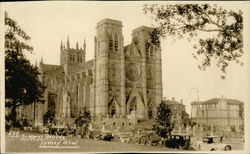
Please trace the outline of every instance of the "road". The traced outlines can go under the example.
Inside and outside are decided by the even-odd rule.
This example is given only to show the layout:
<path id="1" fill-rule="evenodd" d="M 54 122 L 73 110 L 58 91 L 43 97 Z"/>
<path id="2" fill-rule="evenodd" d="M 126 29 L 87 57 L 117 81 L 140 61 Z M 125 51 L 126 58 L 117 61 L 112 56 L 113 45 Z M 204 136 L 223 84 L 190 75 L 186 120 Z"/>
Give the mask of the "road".
<path id="1" fill-rule="evenodd" d="M 149 152 L 159 151 L 161 152 L 168 151 L 173 151 L 180 152 L 180 149 L 174 149 L 165 147 L 153 146 L 149 146 L 134 144 L 120 143 L 104 141 L 99 141 L 87 139 L 81 139 L 74 137 L 60 138 L 52 136 L 35 133 L 23 132 L 19 132 L 19 134 L 12 134 L 6 133 L 6 152 L 140 152 L 144 151 Z M 233 150 L 239 151 L 244 149 L 244 143 L 242 142 L 240 143 L 229 143 L 232 147 Z"/>
<path id="2" fill-rule="evenodd" d="M 104 141 L 99 141 L 87 139 L 79 139 L 75 137 L 73 137 L 62 139 L 44 139 L 45 138 L 43 135 L 43 139 L 39 139 L 39 135 L 41 137 L 42 134 L 38 135 L 37 134 L 25 133 L 26 138 L 22 138 L 23 133 L 22 135 L 18 137 L 14 136 L 10 136 L 6 133 L 6 152 L 129 152 L 138 151 L 136 152 L 143 151 L 162 151 L 160 152 L 169 151 L 180 151 L 177 149 L 173 149 L 164 147 L 154 146 L 149 146 L 134 144 L 120 143 Z M 65 144 L 64 146 L 65 141 L 73 143 L 77 143 L 75 144 Z"/>

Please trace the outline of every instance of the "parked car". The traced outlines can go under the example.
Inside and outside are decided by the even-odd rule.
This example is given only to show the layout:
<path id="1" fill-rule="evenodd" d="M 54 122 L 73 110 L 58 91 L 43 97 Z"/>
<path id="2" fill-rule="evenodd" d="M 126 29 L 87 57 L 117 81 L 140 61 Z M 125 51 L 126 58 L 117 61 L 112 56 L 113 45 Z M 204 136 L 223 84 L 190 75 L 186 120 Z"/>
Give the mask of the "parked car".
<path id="1" fill-rule="evenodd" d="M 167 139 L 165 143 L 166 146 L 172 148 L 176 148 L 188 150 L 190 146 L 190 144 L 191 138 L 189 134 L 174 134 L 170 135 Z"/>
<path id="2" fill-rule="evenodd" d="M 131 141 L 131 137 L 127 135 L 120 135 L 119 138 L 122 143 L 129 143 Z"/>
<path id="3" fill-rule="evenodd" d="M 140 144 L 141 142 L 141 137 L 145 135 L 146 134 L 135 134 L 131 139 L 129 143 L 132 144 Z"/>
<path id="4" fill-rule="evenodd" d="M 111 133 L 107 133 L 103 138 L 104 141 L 110 141 L 114 139 L 114 138 Z"/>
<path id="5" fill-rule="evenodd" d="M 48 134 L 49 132 L 49 128 L 45 126 L 39 126 L 38 129 L 39 127 L 39 132 Z"/>
<path id="6" fill-rule="evenodd" d="M 222 143 L 223 137 L 224 136 L 208 136 L 203 138 L 202 137 L 202 141 L 197 141 L 195 146 L 196 148 L 196 150 L 201 151 L 228 151 L 232 150 L 232 147 L 228 144 Z"/>
<path id="7" fill-rule="evenodd" d="M 145 144 L 148 138 L 148 134 L 142 134 L 142 135 L 138 137 L 138 143 L 141 144 Z"/>
<path id="8" fill-rule="evenodd" d="M 154 133 L 152 133 L 148 135 L 147 138 L 147 142 L 146 140 L 145 145 L 150 145 L 157 146 L 158 145 L 162 146 L 163 144 L 163 139 L 158 135 Z"/>
<path id="9" fill-rule="evenodd" d="M 93 138 L 96 140 L 103 140 L 103 135 L 99 134 L 95 134 L 97 135 L 93 135 Z"/>

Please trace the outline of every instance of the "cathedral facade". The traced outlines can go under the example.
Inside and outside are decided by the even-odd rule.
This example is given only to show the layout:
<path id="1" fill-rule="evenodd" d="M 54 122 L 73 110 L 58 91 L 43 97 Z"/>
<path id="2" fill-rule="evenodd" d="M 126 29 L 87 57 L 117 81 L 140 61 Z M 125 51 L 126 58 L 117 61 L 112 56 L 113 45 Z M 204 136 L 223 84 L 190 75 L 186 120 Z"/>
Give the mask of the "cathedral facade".
<path id="1" fill-rule="evenodd" d="M 44 94 L 45 99 L 45 103 L 30 107 L 36 119 L 41 120 L 43 115 L 50 110 L 56 112 L 56 118 L 60 119 L 75 118 L 83 107 L 88 108 L 93 116 L 98 118 L 109 117 L 115 117 L 131 119 L 144 120 L 150 119 L 154 117 L 156 110 L 156 106 L 162 101 L 162 77 L 161 54 L 161 49 L 159 44 L 157 45 L 152 42 L 151 36 L 153 28 L 142 26 L 132 31 L 132 42 L 128 45 L 124 46 L 124 41 L 122 31 L 122 22 L 110 19 L 104 19 L 97 24 L 96 29 L 94 59 L 85 62 L 86 46 L 85 41 L 81 48 L 77 43 L 74 49 L 67 39 L 66 46 L 62 41 L 60 49 L 60 65 L 52 65 L 44 64 L 42 59 L 39 65 L 39 69 L 41 73 L 40 78 L 47 88 Z"/>

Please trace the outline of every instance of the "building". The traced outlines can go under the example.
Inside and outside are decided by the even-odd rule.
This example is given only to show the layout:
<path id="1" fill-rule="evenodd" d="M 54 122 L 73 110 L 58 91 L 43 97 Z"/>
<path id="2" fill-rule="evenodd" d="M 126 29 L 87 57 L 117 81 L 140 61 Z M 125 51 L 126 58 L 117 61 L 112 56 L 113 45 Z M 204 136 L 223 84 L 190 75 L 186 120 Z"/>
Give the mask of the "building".
<path id="1" fill-rule="evenodd" d="M 244 114 L 244 105 L 241 101 L 233 99 L 218 98 L 214 98 L 206 101 L 192 102 L 191 105 L 191 116 L 192 120 L 201 126 L 217 126 L 218 129 L 226 130 L 230 129 L 231 126 L 235 126 L 238 127 L 243 124 Z"/>
<path id="2" fill-rule="evenodd" d="M 71 119 L 75 118 L 83 107 L 87 107 L 95 118 L 104 120 L 108 118 L 115 118 L 128 119 L 133 121 L 150 119 L 155 115 L 156 105 L 161 102 L 162 96 L 162 83 L 161 50 L 160 45 L 152 43 L 151 35 L 153 28 L 142 26 L 133 30 L 132 35 L 132 42 L 128 45 L 124 46 L 122 30 L 122 22 L 110 19 L 104 19 L 97 23 L 95 41 L 95 51 L 89 51 L 94 53 L 94 59 L 85 62 L 86 46 L 86 42 L 81 48 L 77 42 L 75 48 L 71 46 L 68 38 L 66 45 L 62 42 L 60 48 L 60 65 L 51 65 L 43 63 L 43 58 L 40 63 L 39 67 L 41 74 L 40 78 L 47 87 L 44 95 L 45 99 L 45 103 L 27 107 L 33 112 L 29 112 L 30 116 L 35 115 L 35 120 L 42 121 L 42 116 L 49 110 L 54 110 L 56 114 L 56 119 Z"/>

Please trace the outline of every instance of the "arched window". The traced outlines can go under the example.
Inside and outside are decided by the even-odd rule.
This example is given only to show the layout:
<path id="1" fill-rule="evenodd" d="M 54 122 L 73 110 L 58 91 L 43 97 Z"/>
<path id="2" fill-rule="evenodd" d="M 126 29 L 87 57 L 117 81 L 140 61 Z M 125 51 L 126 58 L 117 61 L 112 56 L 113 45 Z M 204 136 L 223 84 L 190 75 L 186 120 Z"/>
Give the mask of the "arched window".
<path id="1" fill-rule="evenodd" d="M 109 38 L 109 50 L 112 51 L 113 49 L 113 39 L 111 35 Z"/>
<path id="2" fill-rule="evenodd" d="M 149 46 L 148 42 L 145 46 L 146 54 L 147 58 L 149 55 Z"/>
<path id="3" fill-rule="evenodd" d="M 151 46 L 150 49 L 150 56 L 153 56 L 153 46 Z"/>
<path id="4" fill-rule="evenodd" d="M 80 56 L 81 55 L 77 54 L 77 61 L 80 62 Z"/>
<path id="5" fill-rule="evenodd" d="M 72 60 L 72 55 L 70 53 L 69 58 L 70 63 Z"/>
<path id="6" fill-rule="evenodd" d="M 118 38 L 116 34 L 115 39 L 115 51 L 118 51 L 119 46 L 118 43 Z"/>

